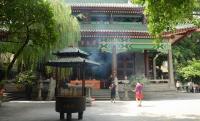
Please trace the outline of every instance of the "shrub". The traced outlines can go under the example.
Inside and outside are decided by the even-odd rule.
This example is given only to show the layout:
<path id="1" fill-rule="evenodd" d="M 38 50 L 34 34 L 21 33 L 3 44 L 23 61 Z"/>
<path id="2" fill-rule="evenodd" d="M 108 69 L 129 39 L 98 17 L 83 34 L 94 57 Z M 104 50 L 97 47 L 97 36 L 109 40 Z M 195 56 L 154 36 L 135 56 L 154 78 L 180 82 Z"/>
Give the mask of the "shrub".
<path id="1" fill-rule="evenodd" d="M 31 86 L 35 84 L 37 79 L 37 77 L 35 73 L 31 71 L 26 71 L 19 73 L 16 77 L 16 83 L 20 85 L 20 84 L 24 85 L 28 85 Z"/>

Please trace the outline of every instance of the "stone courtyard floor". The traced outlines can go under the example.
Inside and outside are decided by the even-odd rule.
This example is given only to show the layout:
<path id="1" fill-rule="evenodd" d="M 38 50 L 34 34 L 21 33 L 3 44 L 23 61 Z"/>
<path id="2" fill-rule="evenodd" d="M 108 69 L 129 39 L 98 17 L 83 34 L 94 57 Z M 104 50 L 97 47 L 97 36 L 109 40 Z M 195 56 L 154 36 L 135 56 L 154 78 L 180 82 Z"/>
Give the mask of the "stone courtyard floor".
<path id="1" fill-rule="evenodd" d="M 83 121 L 200 121 L 200 93 L 197 93 L 194 99 L 188 98 L 181 99 L 163 100 L 159 100 L 143 101 L 142 107 L 137 107 L 135 101 L 117 101 L 116 103 L 112 103 L 109 101 L 94 101 L 92 106 L 86 108 L 83 115 Z M 4 102 L 0 108 L 0 121 L 59 121 L 59 113 L 55 112 L 55 102 L 53 101 L 49 102 L 45 101 L 22 101 L 20 102 L 15 101 L 11 102 Z M 76 112 L 72 116 L 72 121 L 78 121 Z"/>

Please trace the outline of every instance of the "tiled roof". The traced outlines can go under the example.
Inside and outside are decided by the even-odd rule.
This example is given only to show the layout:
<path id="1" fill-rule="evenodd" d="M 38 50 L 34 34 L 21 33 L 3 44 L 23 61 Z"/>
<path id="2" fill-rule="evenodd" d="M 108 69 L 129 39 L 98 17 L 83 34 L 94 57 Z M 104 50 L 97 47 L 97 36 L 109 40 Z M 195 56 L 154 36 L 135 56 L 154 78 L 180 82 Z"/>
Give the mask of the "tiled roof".
<path id="1" fill-rule="evenodd" d="M 79 4 L 81 5 L 73 6 L 72 7 L 72 12 L 74 13 L 78 13 L 87 12 L 85 11 L 92 13 L 113 13 L 128 14 L 126 13 L 131 14 L 143 14 L 144 8 L 142 7 L 127 6 L 125 5 L 98 5 L 94 6 L 94 5 L 89 6 L 87 5 L 88 6 L 83 6 L 83 4 Z"/>
<path id="2" fill-rule="evenodd" d="M 123 4 L 111 3 L 113 4 L 100 3 L 96 4 L 98 3 L 75 3 L 71 4 L 68 4 L 74 7 L 106 7 L 121 8 L 138 8 L 136 7 L 141 8 L 141 6 L 130 4 Z"/>
<path id="3" fill-rule="evenodd" d="M 128 3 L 128 0 L 65 0 L 65 2 L 70 3 Z"/>
<path id="4" fill-rule="evenodd" d="M 81 26 L 81 36 L 84 37 L 90 37 L 95 38 L 93 37 L 104 38 L 155 38 L 149 34 L 146 24 L 142 24 L 141 22 L 114 22 L 110 24 L 108 23 L 98 23 L 92 22 L 94 23 L 88 23 L 86 24 L 82 23 Z M 196 28 L 198 28 L 191 24 L 182 24 L 184 25 L 179 25 L 177 26 L 175 31 L 173 31 L 163 32 L 163 36 L 164 38 L 168 38 L 172 36 L 170 35 L 177 34 L 186 34 L 187 32 L 196 30 Z"/>
<path id="5" fill-rule="evenodd" d="M 145 24 L 143 24 L 140 22 L 115 22 L 111 23 L 99 22 L 100 23 L 96 22 L 91 22 L 93 23 L 82 23 L 81 26 L 81 32 L 88 31 L 103 31 L 101 32 L 105 31 L 110 32 L 110 31 L 115 32 L 134 32 L 132 31 L 137 32 L 147 32 L 147 28 Z"/>
<path id="6" fill-rule="evenodd" d="M 71 6 L 76 7 L 127 7 L 125 8 L 129 7 L 131 8 L 134 7 L 143 7 L 138 5 L 133 4 L 128 0 L 65 0 L 65 2 Z"/>
<path id="7" fill-rule="evenodd" d="M 61 56 L 69 56 L 67 57 L 72 56 L 74 56 L 72 57 L 77 56 L 88 56 L 89 54 L 83 51 L 78 48 L 74 47 L 67 47 L 69 48 L 65 48 L 55 53 L 56 55 Z"/>
<path id="8" fill-rule="evenodd" d="M 78 57 L 68 57 L 66 58 L 61 58 L 54 60 L 49 60 L 47 63 L 47 65 L 51 66 L 64 67 L 69 67 L 74 66 L 81 63 L 85 62 L 86 64 L 99 65 L 101 64 L 98 63 L 84 58 Z"/>

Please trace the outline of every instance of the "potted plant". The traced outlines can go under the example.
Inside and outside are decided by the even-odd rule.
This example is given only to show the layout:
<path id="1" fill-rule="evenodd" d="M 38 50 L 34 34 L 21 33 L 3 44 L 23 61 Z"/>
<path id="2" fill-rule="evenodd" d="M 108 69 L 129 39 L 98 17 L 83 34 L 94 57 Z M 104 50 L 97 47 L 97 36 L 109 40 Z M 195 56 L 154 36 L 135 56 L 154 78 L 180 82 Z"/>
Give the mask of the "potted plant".
<path id="1" fill-rule="evenodd" d="M 21 72 L 16 76 L 16 83 L 18 86 L 18 88 L 25 87 L 26 98 L 27 97 L 29 99 L 31 99 L 32 89 L 34 87 L 32 86 L 36 84 L 37 77 L 35 73 L 31 70 L 27 71 Z"/>

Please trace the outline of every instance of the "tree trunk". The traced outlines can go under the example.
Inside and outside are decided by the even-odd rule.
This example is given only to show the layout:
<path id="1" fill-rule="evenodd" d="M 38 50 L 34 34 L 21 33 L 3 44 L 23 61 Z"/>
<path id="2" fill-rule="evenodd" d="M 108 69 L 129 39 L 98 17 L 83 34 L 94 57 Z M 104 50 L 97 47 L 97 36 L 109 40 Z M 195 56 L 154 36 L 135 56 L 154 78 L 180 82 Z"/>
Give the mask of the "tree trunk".
<path id="1" fill-rule="evenodd" d="M 14 55 L 14 56 L 11 62 L 8 66 L 6 74 L 6 78 L 8 78 L 10 72 L 15 62 L 19 56 L 21 54 L 28 43 L 29 41 L 29 32 L 27 32 L 27 34 L 26 39 L 24 43 Z"/>

